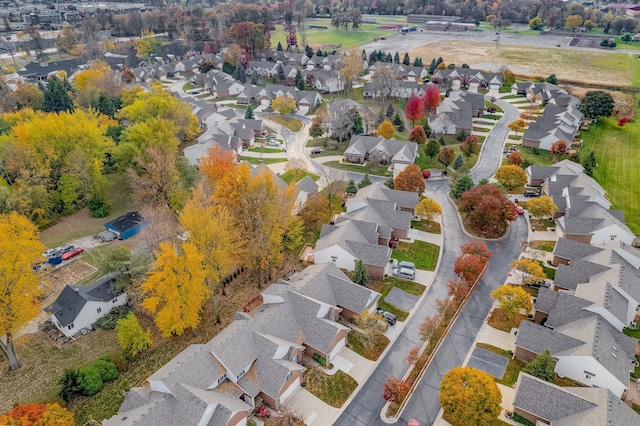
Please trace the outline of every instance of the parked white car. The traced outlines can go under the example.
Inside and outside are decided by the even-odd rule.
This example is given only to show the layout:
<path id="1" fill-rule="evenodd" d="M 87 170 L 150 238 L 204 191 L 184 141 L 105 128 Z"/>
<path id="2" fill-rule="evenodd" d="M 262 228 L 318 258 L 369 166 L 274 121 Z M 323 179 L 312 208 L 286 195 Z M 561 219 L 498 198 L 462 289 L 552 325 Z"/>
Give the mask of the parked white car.
<path id="1" fill-rule="evenodd" d="M 280 147 L 280 143 L 278 141 L 271 139 L 272 140 L 268 140 L 265 144 L 268 146 L 276 147 Z"/>

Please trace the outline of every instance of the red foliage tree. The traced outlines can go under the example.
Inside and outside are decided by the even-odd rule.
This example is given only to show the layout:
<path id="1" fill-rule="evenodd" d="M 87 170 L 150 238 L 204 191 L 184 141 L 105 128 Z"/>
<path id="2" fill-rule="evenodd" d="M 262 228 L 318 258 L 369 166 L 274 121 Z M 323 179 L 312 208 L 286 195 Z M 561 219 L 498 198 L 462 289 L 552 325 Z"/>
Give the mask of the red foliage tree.
<path id="1" fill-rule="evenodd" d="M 454 272 L 463 280 L 469 283 L 474 283 L 482 271 L 486 263 L 481 257 L 468 254 L 463 254 L 455 260 L 454 267 Z"/>
<path id="2" fill-rule="evenodd" d="M 475 153 L 479 151 L 478 143 L 479 143 L 478 137 L 474 135 L 469 135 L 465 140 L 460 147 L 461 152 L 468 158 Z"/>
<path id="3" fill-rule="evenodd" d="M 516 165 L 521 166 L 523 162 L 523 160 L 519 152 L 512 152 L 508 154 L 508 161 L 509 165 Z"/>
<path id="4" fill-rule="evenodd" d="M 425 170 L 422 172 L 424 179 L 429 179 L 430 175 L 430 171 L 429 170 Z"/>
<path id="5" fill-rule="evenodd" d="M 619 127 L 623 127 L 626 123 L 630 121 L 629 118 L 625 117 L 623 117 L 618 120 L 618 125 Z"/>
<path id="6" fill-rule="evenodd" d="M 415 121 L 423 117 L 425 105 L 424 103 L 419 97 L 414 95 L 410 97 L 408 101 L 406 106 L 405 113 L 407 119 L 412 121 L 412 124 L 415 124 Z"/>
<path id="7" fill-rule="evenodd" d="M 480 240 L 472 240 L 465 244 L 460 247 L 463 254 L 475 255 L 483 259 L 484 262 L 486 262 L 491 258 L 492 254 L 490 250 L 489 250 L 484 242 Z"/>
<path id="8" fill-rule="evenodd" d="M 445 147 L 440 150 L 440 151 L 437 156 L 437 161 L 448 167 L 448 166 L 452 164 L 455 158 L 455 151 L 453 148 L 449 147 Z"/>
<path id="9" fill-rule="evenodd" d="M 384 391 L 383 396 L 385 400 L 396 403 L 400 403 L 404 399 L 407 394 L 409 390 L 409 385 L 401 379 L 392 376 L 385 382 L 384 387 Z"/>
<path id="10" fill-rule="evenodd" d="M 555 155 L 563 155 L 566 153 L 567 149 L 567 144 L 564 140 L 559 140 L 554 143 L 553 143 L 551 147 L 550 152 Z"/>
<path id="11" fill-rule="evenodd" d="M 412 130 L 409 136 L 409 141 L 415 142 L 419 144 L 423 144 L 425 143 L 427 139 L 426 134 L 423 127 L 421 126 L 417 126 L 412 129 Z"/>
<path id="12" fill-rule="evenodd" d="M 423 98 L 425 108 L 431 113 L 433 110 L 439 106 L 441 97 L 439 90 L 437 86 L 432 84 L 426 85 L 425 94 Z"/>
<path id="13" fill-rule="evenodd" d="M 418 356 L 420 351 L 420 347 L 418 346 L 414 346 L 409 352 L 405 360 L 408 364 L 412 364 L 418 360 Z"/>
<path id="14" fill-rule="evenodd" d="M 516 216 L 515 210 L 512 202 L 507 199 L 495 186 L 488 184 L 473 188 L 463 193 L 460 200 L 459 208 L 461 212 L 466 213 L 466 219 L 469 225 L 479 232 L 484 235 L 497 235 L 504 229 L 506 221 L 510 221 L 515 220 Z"/>

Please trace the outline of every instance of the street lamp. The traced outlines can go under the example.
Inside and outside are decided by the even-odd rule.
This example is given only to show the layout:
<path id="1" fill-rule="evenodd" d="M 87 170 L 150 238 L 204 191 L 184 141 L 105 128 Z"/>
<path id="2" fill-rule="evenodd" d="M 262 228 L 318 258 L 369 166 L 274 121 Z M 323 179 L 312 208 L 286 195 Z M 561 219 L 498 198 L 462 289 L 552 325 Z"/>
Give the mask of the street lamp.
<path id="1" fill-rule="evenodd" d="M 518 29 L 518 25 L 516 22 L 515 27 L 515 34 L 517 34 Z"/>

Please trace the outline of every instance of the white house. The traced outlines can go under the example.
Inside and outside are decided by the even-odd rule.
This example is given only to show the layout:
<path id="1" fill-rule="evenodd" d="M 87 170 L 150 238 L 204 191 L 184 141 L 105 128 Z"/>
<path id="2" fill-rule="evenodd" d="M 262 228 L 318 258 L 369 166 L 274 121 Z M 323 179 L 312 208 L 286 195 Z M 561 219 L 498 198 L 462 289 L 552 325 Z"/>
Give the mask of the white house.
<path id="1" fill-rule="evenodd" d="M 116 281 L 117 275 L 107 275 L 86 286 L 67 285 L 53 304 L 46 308 L 52 322 L 66 336 L 72 336 L 82 329 L 91 329 L 91 325 L 110 312 L 112 308 L 123 305 L 127 303 L 127 293 L 114 293 L 111 289 L 111 285 Z"/>

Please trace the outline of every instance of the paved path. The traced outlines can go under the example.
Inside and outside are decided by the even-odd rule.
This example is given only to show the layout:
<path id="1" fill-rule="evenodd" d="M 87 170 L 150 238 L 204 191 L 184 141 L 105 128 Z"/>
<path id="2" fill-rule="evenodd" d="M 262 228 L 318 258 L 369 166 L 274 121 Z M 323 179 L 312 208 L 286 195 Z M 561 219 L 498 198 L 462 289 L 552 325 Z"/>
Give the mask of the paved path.
<path id="1" fill-rule="evenodd" d="M 499 120 L 488 134 L 486 139 L 482 146 L 480 157 L 475 165 L 470 172 L 470 175 L 476 184 L 481 178 L 488 178 L 492 176 L 500 165 L 502 158 L 502 153 L 505 141 L 510 131 L 508 125 L 519 117 L 519 112 L 517 108 L 505 101 L 500 100 L 496 100 L 496 104 L 500 106 L 504 111 L 503 117 Z"/>
<path id="2" fill-rule="evenodd" d="M 425 316 L 435 314 L 435 300 L 447 298 L 446 284 L 449 278 L 454 278 L 453 263 L 460 253 L 459 248 L 468 239 L 461 229 L 455 207 L 447 195 L 449 188 L 449 180 L 430 182 L 427 186 L 426 195 L 436 200 L 443 207 L 442 226 L 445 242 L 441 261 L 433 283 L 428 290 L 426 295 L 416 308 L 415 314 L 408 321 L 399 337 L 393 344 L 385 357 L 381 360 L 369 379 L 362 387 L 334 424 L 349 426 L 361 426 L 384 425 L 379 414 L 386 401 L 382 397 L 383 383 L 391 376 L 402 377 L 407 367 L 404 359 L 412 347 L 421 344 L 418 332 L 420 324 Z M 397 424 L 404 425 L 410 419 L 415 418 L 424 425 L 432 424 L 440 411 L 439 397 L 439 385 L 444 374 L 454 367 L 462 365 L 492 305 L 489 293 L 501 284 L 509 270 L 509 265 L 520 253 L 520 244 L 527 236 L 528 226 L 525 218 L 520 217 L 512 223 L 508 236 L 500 242 L 492 242 L 487 245 L 493 254 L 488 270 L 460 314 L 408 403 Z M 497 102 L 505 111 L 505 116 L 488 137 L 478 162 L 471 174 L 475 181 L 492 176 L 499 165 L 504 141 L 508 133 L 507 125 L 518 116 L 517 110 L 503 101 Z"/>

